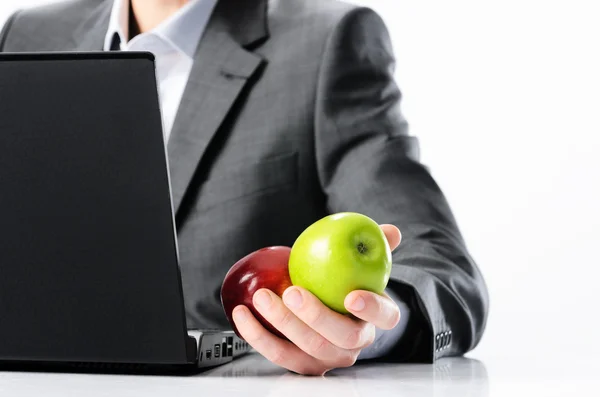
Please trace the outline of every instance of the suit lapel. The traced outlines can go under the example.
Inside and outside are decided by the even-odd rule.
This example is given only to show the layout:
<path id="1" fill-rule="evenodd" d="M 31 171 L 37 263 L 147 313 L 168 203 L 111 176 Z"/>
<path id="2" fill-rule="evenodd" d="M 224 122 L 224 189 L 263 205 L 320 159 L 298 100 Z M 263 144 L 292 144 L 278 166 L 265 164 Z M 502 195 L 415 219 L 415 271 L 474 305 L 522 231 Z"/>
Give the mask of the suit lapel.
<path id="1" fill-rule="evenodd" d="M 112 8 L 112 1 L 104 0 L 94 9 L 80 26 L 74 30 L 73 39 L 75 46 L 75 51 L 102 51 L 104 46 L 104 42 L 108 27 Z"/>
<path id="2" fill-rule="evenodd" d="M 188 82 L 181 101 L 168 144 L 168 153 L 174 211 L 178 210 L 198 165 L 208 146 L 251 76 L 255 73 L 264 60 L 247 49 L 268 38 L 267 17 L 268 0 L 219 0 L 208 25 L 196 51 L 194 63 Z M 112 1 L 104 0 L 74 32 L 75 51 L 102 51 L 112 8 Z"/>
<path id="3" fill-rule="evenodd" d="M 221 0 L 217 6 L 197 50 L 193 67 L 175 121 L 168 145 L 168 152 L 174 210 L 178 210 L 199 163 L 211 141 L 250 78 L 264 61 L 261 57 L 245 49 L 244 45 L 255 43 L 266 36 L 266 29 L 260 29 L 266 19 L 266 12 L 261 18 L 253 20 L 245 31 L 238 20 L 233 15 L 242 8 L 250 6 L 234 7 L 238 4 L 250 4 L 256 9 L 257 1 L 238 2 L 233 0 Z"/>

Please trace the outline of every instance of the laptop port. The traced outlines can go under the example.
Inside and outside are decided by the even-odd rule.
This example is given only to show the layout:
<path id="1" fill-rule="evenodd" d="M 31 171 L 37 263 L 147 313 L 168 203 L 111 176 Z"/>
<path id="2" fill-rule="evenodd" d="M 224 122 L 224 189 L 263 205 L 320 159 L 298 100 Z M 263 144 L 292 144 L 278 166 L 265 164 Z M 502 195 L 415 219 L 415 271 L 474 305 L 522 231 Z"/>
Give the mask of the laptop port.
<path id="1" fill-rule="evenodd" d="M 207 351 L 206 349 L 206 359 L 209 360 L 212 358 L 212 352 L 209 348 Z"/>
<path id="2" fill-rule="evenodd" d="M 221 347 L 220 344 L 215 344 L 214 347 L 214 357 L 216 358 L 220 358 L 220 351 Z"/>
<path id="3" fill-rule="evenodd" d="M 233 356 L 233 337 L 228 337 L 225 345 L 227 346 L 227 356 Z"/>

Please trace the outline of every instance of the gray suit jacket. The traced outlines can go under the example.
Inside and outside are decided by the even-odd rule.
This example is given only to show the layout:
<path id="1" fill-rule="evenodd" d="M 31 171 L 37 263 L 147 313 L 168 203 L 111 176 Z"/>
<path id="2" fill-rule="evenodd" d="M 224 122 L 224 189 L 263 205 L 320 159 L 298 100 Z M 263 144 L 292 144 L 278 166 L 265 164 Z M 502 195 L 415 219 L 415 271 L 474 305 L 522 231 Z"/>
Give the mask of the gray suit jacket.
<path id="1" fill-rule="evenodd" d="M 259 248 L 272 245 L 291 245 L 307 225 L 332 212 L 351 211 L 363 213 L 382 223 L 395 223 L 403 232 L 403 242 L 395 253 L 390 287 L 412 306 L 413 313 L 406 335 L 390 355 L 391 360 L 432 361 L 443 356 L 461 354 L 473 348 L 481 338 L 487 318 L 488 296 L 482 276 L 468 253 L 445 198 L 425 167 L 419 163 L 418 141 L 407 134 L 407 124 L 400 111 L 401 94 L 393 80 L 394 62 L 389 35 L 380 17 L 371 10 L 331 0 L 220 0 L 200 44 L 168 146 L 187 318 L 190 326 L 228 328 L 219 297 L 220 285 L 229 267 L 243 256 Z M 112 0 L 74 0 L 15 13 L 0 34 L 0 50 L 8 52 L 101 50 L 108 25 Z"/>

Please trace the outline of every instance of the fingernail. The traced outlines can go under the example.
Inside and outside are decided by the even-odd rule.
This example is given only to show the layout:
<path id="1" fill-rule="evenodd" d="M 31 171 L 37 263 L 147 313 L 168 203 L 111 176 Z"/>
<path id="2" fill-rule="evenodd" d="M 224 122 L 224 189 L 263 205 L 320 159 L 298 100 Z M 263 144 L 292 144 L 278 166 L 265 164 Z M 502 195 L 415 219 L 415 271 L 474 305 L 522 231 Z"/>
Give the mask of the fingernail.
<path id="1" fill-rule="evenodd" d="M 248 317 L 248 316 L 245 310 L 241 308 L 237 308 L 239 309 L 234 310 L 233 314 L 234 320 L 237 323 L 243 323 L 247 321 Z"/>
<path id="2" fill-rule="evenodd" d="M 293 288 L 285 292 L 283 299 L 286 305 L 291 308 L 298 308 L 302 306 L 303 300 L 302 295 L 297 289 Z"/>
<path id="3" fill-rule="evenodd" d="M 264 309 L 268 308 L 271 305 L 272 299 L 269 293 L 265 291 L 258 291 L 254 296 L 254 304 Z"/>
<path id="4" fill-rule="evenodd" d="M 351 309 L 354 311 L 360 311 L 364 309 L 365 307 L 365 302 L 363 298 L 362 297 L 358 297 L 352 301 L 350 305 L 350 309 Z"/>

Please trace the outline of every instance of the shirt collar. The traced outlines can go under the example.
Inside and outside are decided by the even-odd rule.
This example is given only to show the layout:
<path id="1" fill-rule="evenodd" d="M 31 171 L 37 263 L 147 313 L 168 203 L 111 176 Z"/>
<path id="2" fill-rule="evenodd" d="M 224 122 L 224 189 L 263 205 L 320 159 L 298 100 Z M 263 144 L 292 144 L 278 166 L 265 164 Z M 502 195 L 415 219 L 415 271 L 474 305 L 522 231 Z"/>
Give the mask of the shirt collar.
<path id="1" fill-rule="evenodd" d="M 198 43 L 207 25 L 217 0 L 190 0 L 187 4 L 163 22 L 150 32 L 162 38 L 191 58 L 193 58 Z M 114 0 L 109 25 L 104 44 L 104 50 L 109 51 L 115 34 L 119 36 L 121 43 L 127 43 L 129 34 L 129 5 L 130 0 Z"/>

